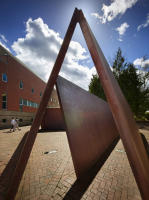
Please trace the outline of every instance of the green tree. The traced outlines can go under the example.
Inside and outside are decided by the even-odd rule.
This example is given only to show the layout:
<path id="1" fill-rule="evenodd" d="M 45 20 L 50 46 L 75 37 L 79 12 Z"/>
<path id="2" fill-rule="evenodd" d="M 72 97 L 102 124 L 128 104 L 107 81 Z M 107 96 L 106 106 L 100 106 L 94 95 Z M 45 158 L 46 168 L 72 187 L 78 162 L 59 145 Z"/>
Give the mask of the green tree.
<path id="1" fill-rule="evenodd" d="M 105 97 L 104 91 L 99 79 L 98 75 L 96 74 L 95 76 L 94 74 L 89 85 L 89 89 L 90 93 L 91 93 L 99 97 L 99 98 L 103 98 L 101 99 L 106 100 L 106 95 Z"/>
<path id="2" fill-rule="evenodd" d="M 127 68 L 122 71 L 119 75 L 118 82 L 121 88 L 123 93 L 129 104 L 134 114 L 138 117 L 143 113 L 146 111 L 142 110 L 141 106 L 144 100 L 144 96 L 142 90 L 141 91 L 142 83 L 136 69 L 133 64 L 129 63 L 131 64 L 127 64 Z"/>
<path id="3" fill-rule="evenodd" d="M 117 80 L 119 79 L 119 75 L 123 72 L 123 70 L 127 68 L 127 62 L 126 64 L 125 59 L 122 55 L 122 52 L 120 48 L 119 47 L 115 57 L 112 67 L 113 69 L 113 73 L 114 75 Z"/>
<path id="4" fill-rule="evenodd" d="M 118 82 L 121 89 L 133 112 L 135 116 L 140 118 L 141 117 L 145 115 L 145 111 L 149 109 L 149 88 L 147 84 L 149 80 L 149 73 L 138 71 L 132 63 L 127 63 L 126 64 L 125 59 L 122 55 L 122 52 L 120 48 L 119 48 L 116 55 L 112 66 L 113 68 L 113 73 Z M 99 79 L 98 75 L 93 75 L 93 76 L 89 85 L 89 91 L 94 94 L 103 99 L 106 99 L 104 93 L 103 89 L 99 80 Z"/>
<path id="5" fill-rule="evenodd" d="M 140 105 L 140 109 L 138 110 L 142 111 L 141 113 L 144 117 L 144 112 L 149 111 L 149 72 L 139 71 L 139 73 L 138 73 L 141 84 L 141 90 L 140 88 L 141 92 L 141 95 L 142 101 Z"/>

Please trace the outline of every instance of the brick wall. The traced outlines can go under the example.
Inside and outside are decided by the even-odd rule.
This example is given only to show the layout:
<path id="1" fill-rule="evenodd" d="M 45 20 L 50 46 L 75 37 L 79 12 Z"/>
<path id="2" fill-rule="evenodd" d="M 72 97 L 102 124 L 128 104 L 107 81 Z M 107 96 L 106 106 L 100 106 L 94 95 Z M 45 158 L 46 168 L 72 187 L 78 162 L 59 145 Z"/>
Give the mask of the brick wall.
<path id="1" fill-rule="evenodd" d="M 25 122 L 21 124 L 24 125 L 28 124 L 34 116 L 37 109 L 37 106 L 31 106 L 30 103 L 34 103 L 39 104 L 43 95 L 46 84 L 44 81 L 43 81 L 26 67 L 26 66 L 13 56 L 5 49 L 0 45 L 0 128 L 9 126 L 11 117 L 17 117 L 21 119 Z M 49 107 L 59 107 L 59 104 L 56 90 L 53 90 L 52 95 L 49 101 L 48 106 Z M 2 102 L 3 94 L 6 94 L 7 100 L 7 104 L 6 109 L 2 109 Z M 20 99 L 27 100 L 28 100 L 27 105 L 24 105 L 20 106 Z M 4 74 L 4 72 L 7 76 L 7 82 L 2 81 L 2 74 Z M 23 88 L 20 88 L 20 82 L 21 80 L 23 84 Z M 29 114 L 31 115 L 27 114 L 28 118 L 27 120 L 26 115 L 25 113 L 31 113 Z M 5 120 L 6 118 L 6 122 L 4 122 Z"/>
<path id="2" fill-rule="evenodd" d="M 41 99 L 40 93 L 42 92 L 43 95 L 44 89 L 46 84 L 39 78 L 33 73 L 25 67 L 20 63 L 15 60 L 12 56 L 8 55 L 7 56 L 7 62 L 3 62 L 5 61 L 0 59 L 0 108 L 2 108 L 2 95 L 4 92 L 7 96 L 7 110 L 16 111 L 20 111 L 19 104 L 20 98 L 26 99 L 28 100 L 39 104 Z M 35 112 L 36 108 L 31 107 L 27 106 L 23 106 L 23 111 L 26 112 Z M 2 74 L 6 72 L 7 76 L 8 82 L 3 82 L 2 79 Z M 24 88 L 20 89 L 20 81 L 24 82 L 23 83 L 23 87 Z M 32 89 L 34 89 L 34 93 L 33 94 Z"/>
<path id="3" fill-rule="evenodd" d="M 35 114 L 36 113 L 28 112 L 24 112 L 10 111 L 6 111 L 0 110 L 0 129 L 9 128 L 11 127 L 11 121 L 12 117 L 18 118 L 19 120 L 19 126 L 22 126 L 31 125 L 32 122 L 34 118 Z"/>

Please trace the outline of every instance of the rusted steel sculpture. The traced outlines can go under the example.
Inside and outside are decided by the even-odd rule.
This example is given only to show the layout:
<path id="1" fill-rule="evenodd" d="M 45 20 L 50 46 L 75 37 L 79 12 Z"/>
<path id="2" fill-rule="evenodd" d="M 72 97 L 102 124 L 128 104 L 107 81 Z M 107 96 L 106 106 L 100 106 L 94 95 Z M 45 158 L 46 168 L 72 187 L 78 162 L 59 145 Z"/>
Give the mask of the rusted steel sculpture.
<path id="1" fill-rule="evenodd" d="M 62 113 L 60 108 L 47 108 L 45 114 L 41 123 L 41 127 L 42 131 L 64 131 L 65 129 L 65 125 Z M 51 119 L 53 120 L 50 120 Z"/>
<path id="2" fill-rule="evenodd" d="M 97 161 L 100 162 L 100 157 L 105 153 L 108 148 L 114 141 L 119 139 L 119 135 L 116 127 L 110 110 L 108 104 L 104 101 L 77 86 L 72 83 L 61 77 L 58 77 L 56 85 L 61 107 L 63 112 L 66 126 L 66 131 L 72 156 L 74 166 L 77 177 L 79 178 L 82 176 L 90 169 L 95 165 Z"/>
<path id="3" fill-rule="evenodd" d="M 137 183 L 142 197 L 145 200 L 149 200 L 149 160 L 144 146 L 136 124 L 133 118 L 132 113 L 123 95 L 117 82 L 114 77 L 106 60 L 92 33 L 90 28 L 81 10 L 75 9 L 74 13 L 66 34 L 61 48 L 52 71 L 40 104 L 31 128 L 27 136 L 26 141 L 18 157 L 18 160 L 15 165 L 15 169 L 13 175 L 10 179 L 9 187 L 4 196 L 3 193 L 0 193 L 0 199 L 5 199 L 10 200 L 14 199 L 16 193 L 24 171 L 30 154 L 37 134 L 38 129 L 41 123 L 49 99 L 54 85 L 55 84 L 62 64 L 67 50 L 75 28 L 77 22 L 79 22 L 81 28 L 94 63 L 98 73 L 101 82 L 111 111 L 116 125 L 119 133 L 124 145 L 129 161 Z M 71 122 L 66 121 L 67 125 L 70 130 L 69 123 Z M 77 170 L 78 175 L 82 172 Z M 64 107 L 64 116 L 66 112 L 67 113 Z M 71 146 L 74 149 L 74 146 Z M 78 164 L 75 166 L 79 166 Z"/>
<path id="4" fill-rule="evenodd" d="M 129 161 L 137 183 L 141 194 L 143 199 L 149 199 L 149 160 L 144 146 L 136 124 L 129 106 L 117 82 L 114 77 L 113 73 L 112 73 L 108 64 L 98 44 L 92 33 L 90 28 L 81 10 L 80 11 L 79 18 L 79 22 L 84 36 L 89 50 L 93 60 L 99 76 L 101 82 L 106 96 L 117 127 L 121 138 L 123 142 L 127 155 Z"/>

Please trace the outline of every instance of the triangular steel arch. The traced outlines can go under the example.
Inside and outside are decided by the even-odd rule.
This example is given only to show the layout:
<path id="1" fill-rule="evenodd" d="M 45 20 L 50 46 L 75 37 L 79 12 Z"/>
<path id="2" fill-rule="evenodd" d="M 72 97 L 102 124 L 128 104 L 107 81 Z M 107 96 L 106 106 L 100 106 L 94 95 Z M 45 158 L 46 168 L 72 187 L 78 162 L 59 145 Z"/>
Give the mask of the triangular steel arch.
<path id="1" fill-rule="evenodd" d="M 108 157 L 113 150 L 119 140 L 119 134 L 117 129 L 111 112 L 108 103 L 71 82 L 62 77 L 58 76 L 56 83 L 56 85 L 60 106 L 65 126 L 65 129 L 71 153 L 73 164 L 77 178 L 78 179 L 82 179 L 89 176 L 93 173 L 95 166 L 101 166 L 98 168 L 96 167 L 96 171 L 97 173 L 104 163 L 103 160 L 106 161 Z"/>
<path id="2" fill-rule="evenodd" d="M 28 160 L 40 125 L 46 109 L 52 90 L 57 78 L 66 53 L 74 31 L 77 23 L 79 23 L 87 44 L 89 50 L 99 76 L 106 96 L 114 119 L 124 145 L 129 161 L 137 183 L 141 194 L 143 199 L 149 199 L 149 160 L 136 124 L 131 111 L 123 95 L 117 82 L 114 77 L 106 60 L 86 20 L 84 16 L 82 11 L 76 8 L 74 12 L 62 45 L 50 76 L 41 101 L 34 120 L 30 130 L 28 134 L 24 145 L 21 152 L 12 177 L 9 184 L 9 188 L 5 199 L 14 199 L 16 193 Z"/>

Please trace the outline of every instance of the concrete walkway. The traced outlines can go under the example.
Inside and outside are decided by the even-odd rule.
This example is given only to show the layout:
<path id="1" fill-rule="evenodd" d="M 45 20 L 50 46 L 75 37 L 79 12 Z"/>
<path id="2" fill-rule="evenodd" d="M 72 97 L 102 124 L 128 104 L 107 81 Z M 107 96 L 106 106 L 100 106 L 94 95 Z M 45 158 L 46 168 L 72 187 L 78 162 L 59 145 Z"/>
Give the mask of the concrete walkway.
<path id="1" fill-rule="evenodd" d="M 25 171 L 17 194 L 15 200 L 59 200 L 63 198 L 72 186 L 76 179 L 71 156 L 65 132 L 48 132 L 46 133 L 38 133 L 30 158 Z M 85 193 L 81 199 L 83 200 L 87 199 L 88 200 L 137 200 L 141 199 L 135 180 L 128 162 L 127 157 L 122 144 L 121 140 L 117 145 L 104 165 L 101 169 L 96 176 L 94 180 Z M 30 127 L 22 127 L 20 132 L 19 130 L 10 134 L 8 129 L 0 130 L 0 174 L 7 164 L 13 153 L 19 143 L 25 132 L 29 130 Z M 149 142 L 149 129 L 140 129 L 145 135 Z M 71 196 L 70 200 L 74 198 Z"/>

